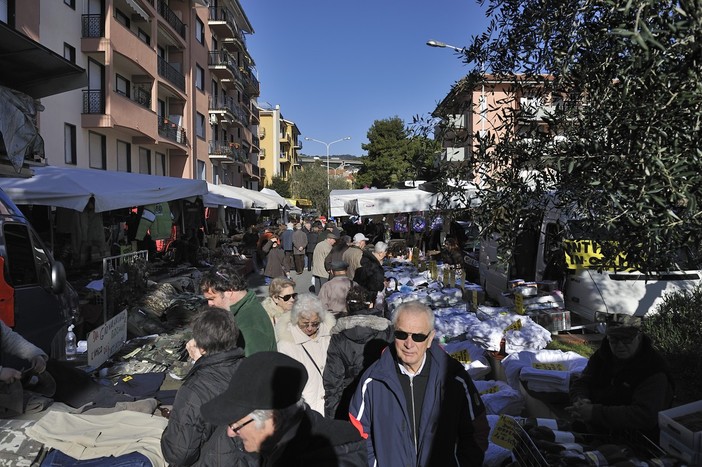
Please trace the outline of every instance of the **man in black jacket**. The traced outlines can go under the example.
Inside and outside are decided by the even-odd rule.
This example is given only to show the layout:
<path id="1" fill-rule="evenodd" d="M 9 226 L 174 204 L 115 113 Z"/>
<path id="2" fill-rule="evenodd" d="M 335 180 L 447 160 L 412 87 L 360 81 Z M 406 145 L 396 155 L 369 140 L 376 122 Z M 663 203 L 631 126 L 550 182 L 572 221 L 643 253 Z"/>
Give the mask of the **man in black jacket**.
<path id="1" fill-rule="evenodd" d="M 345 467 L 366 466 L 367 458 L 365 442 L 350 423 L 327 419 L 309 408 L 301 397 L 308 375 L 303 365 L 290 357 L 278 352 L 259 352 L 245 359 L 240 366 L 226 392 L 202 406 L 203 418 L 214 424 L 227 426 L 227 435 L 233 438 L 239 438 L 247 452 L 258 452 L 260 456 L 260 465 L 266 467 L 296 466 L 305 467 Z"/>

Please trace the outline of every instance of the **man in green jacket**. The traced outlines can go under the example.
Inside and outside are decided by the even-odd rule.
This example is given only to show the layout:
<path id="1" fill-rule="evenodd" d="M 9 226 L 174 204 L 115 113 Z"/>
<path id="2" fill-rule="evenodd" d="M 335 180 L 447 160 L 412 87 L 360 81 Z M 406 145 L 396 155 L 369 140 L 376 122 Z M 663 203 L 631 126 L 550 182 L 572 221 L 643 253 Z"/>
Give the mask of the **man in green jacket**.
<path id="1" fill-rule="evenodd" d="M 247 290 L 247 282 L 238 272 L 235 268 L 227 264 L 220 264 L 203 274 L 200 288 L 203 295 L 209 305 L 230 310 L 240 331 L 238 345 L 243 348 L 247 357 L 257 352 L 264 351 L 276 351 L 276 341 L 273 327 L 271 321 L 254 292 Z"/>

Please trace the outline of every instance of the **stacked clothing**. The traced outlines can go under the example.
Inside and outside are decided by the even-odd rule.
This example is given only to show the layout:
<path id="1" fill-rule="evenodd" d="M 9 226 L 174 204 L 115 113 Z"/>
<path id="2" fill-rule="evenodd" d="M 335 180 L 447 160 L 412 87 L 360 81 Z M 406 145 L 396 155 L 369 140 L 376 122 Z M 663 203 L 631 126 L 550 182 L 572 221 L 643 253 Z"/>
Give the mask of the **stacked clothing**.
<path id="1" fill-rule="evenodd" d="M 470 329 L 480 323 L 476 316 L 472 313 L 467 313 L 464 307 L 435 308 L 435 326 L 436 336 L 441 342 L 459 336 L 467 335 Z"/>
<path id="2" fill-rule="evenodd" d="M 479 392 L 486 409 L 487 414 L 499 415 L 503 414 L 516 416 L 522 413 L 525 406 L 525 402 L 524 397 L 520 391 L 516 390 L 504 382 L 492 380 L 479 380 L 474 381 L 476 388 Z"/>
<path id="3" fill-rule="evenodd" d="M 463 340 L 448 343 L 443 346 L 444 350 L 451 356 L 463 364 L 466 370 L 474 381 L 484 379 L 491 370 L 489 363 L 485 354 L 485 350 L 470 340 Z"/>
<path id="4" fill-rule="evenodd" d="M 551 333 L 526 316 L 509 313 L 505 314 L 496 314 L 491 318 L 481 321 L 476 325 L 467 330 L 467 336 L 487 350 L 498 351 L 503 338 L 505 342 L 505 352 L 512 353 L 527 350 L 539 350 L 545 348 L 551 340 Z"/>
<path id="5" fill-rule="evenodd" d="M 564 352 L 560 350 L 542 350 L 536 351 L 526 350 L 508 355 L 502 362 L 508 382 L 514 389 L 519 389 L 520 379 L 527 388 L 536 392 L 567 393 L 569 388 L 570 379 L 574 375 L 582 373 L 587 363 L 588 359 L 574 352 Z"/>

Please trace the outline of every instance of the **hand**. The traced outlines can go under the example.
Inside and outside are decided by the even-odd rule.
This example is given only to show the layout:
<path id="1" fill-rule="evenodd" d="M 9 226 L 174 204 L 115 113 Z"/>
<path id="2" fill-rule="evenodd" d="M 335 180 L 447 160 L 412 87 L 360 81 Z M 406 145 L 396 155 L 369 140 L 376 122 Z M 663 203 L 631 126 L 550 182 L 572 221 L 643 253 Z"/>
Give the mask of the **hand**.
<path id="1" fill-rule="evenodd" d="M 46 365 L 47 361 L 45 357 L 43 355 L 39 355 L 32 358 L 31 363 L 32 367 L 31 368 L 34 373 L 39 374 L 43 373 L 46 369 Z"/>
<path id="2" fill-rule="evenodd" d="M 0 382 L 2 382 L 10 384 L 21 379 L 22 373 L 15 369 L 7 367 L 3 367 L 0 371 Z"/>
<path id="3" fill-rule="evenodd" d="M 186 344 L 186 350 L 187 350 L 190 357 L 193 362 L 197 361 L 199 358 L 203 356 L 203 354 L 200 349 L 197 345 L 195 340 L 194 339 L 190 339 Z"/>
<path id="4" fill-rule="evenodd" d="M 581 399 L 575 401 L 572 406 L 566 407 L 566 410 L 574 421 L 582 421 L 587 422 L 591 421 L 594 404 L 588 399 Z"/>

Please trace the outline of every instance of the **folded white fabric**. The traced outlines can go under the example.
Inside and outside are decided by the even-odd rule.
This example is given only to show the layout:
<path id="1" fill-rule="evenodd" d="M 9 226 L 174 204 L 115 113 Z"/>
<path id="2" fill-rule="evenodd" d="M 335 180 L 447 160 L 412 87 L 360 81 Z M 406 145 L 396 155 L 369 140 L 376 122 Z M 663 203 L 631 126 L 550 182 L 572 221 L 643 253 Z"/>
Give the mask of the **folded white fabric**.
<path id="1" fill-rule="evenodd" d="M 162 417 L 133 411 L 124 411 L 101 415 L 74 414 L 50 411 L 27 430 L 27 436 L 79 460 L 92 459 L 108 456 L 118 456 L 135 451 L 145 455 L 151 462 L 154 467 L 165 467 L 166 463 L 161 452 L 160 438 L 169 420 Z"/>
<path id="2" fill-rule="evenodd" d="M 483 348 L 469 340 L 464 340 L 448 343 L 443 346 L 444 350 L 451 356 L 463 364 L 466 370 L 474 381 L 484 379 L 491 369 Z"/>
<path id="3" fill-rule="evenodd" d="M 573 351 L 565 352 L 558 350 L 542 350 L 536 351 L 526 350 L 508 355 L 502 362 L 508 382 L 512 387 L 518 390 L 520 378 L 529 389 L 540 392 L 563 392 L 567 394 L 571 376 L 582 373 L 587 363 L 587 359 Z"/>
<path id="4" fill-rule="evenodd" d="M 476 388 L 480 394 L 486 409 L 486 414 L 502 415 L 500 414 L 516 416 L 521 414 L 525 405 L 524 397 L 521 392 L 516 390 L 503 381 L 487 380 L 474 381 Z"/>

